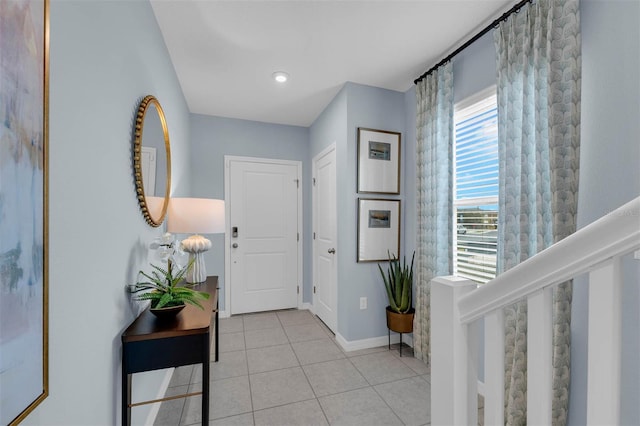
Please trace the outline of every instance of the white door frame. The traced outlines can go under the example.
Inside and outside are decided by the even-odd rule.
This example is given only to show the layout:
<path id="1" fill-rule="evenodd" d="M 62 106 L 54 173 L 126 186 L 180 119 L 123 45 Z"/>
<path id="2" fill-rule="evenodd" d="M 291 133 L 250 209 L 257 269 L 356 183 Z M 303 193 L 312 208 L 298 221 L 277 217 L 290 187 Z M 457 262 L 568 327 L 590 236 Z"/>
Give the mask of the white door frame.
<path id="1" fill-rule="evenodd" d="M 297 203 L 298 232 L 299 238 L 297 246 L 298 261 L 297 268 L 297 276 L 298 288 L 297 301 L 298 309 L 302 309 L 303 267 L 303 225 L 302 204 L 303 196 L 302 165 L 302 161 L 273 159 L 224 155 L 224 183 L 225 215 L 226 219 L 225 224 L 225 277 L 223 285 L 225 298 L 224 311 L 219 312 L 221 317 L 230 317 L 231 295 L 229 287 L 231 264 L 230 254 L 231 238 L 230 203 L 230 162 L 237 161 L 270 164 L 291 165 L 296 166 L 298 183 L 299 189 Z"/>
<path id="2" fill-rule="evenodd" d="M 333 306 L 333 314 L 331 319 L 335 328 L 333 331 L 337 334 L 338 327 L 337 302 L 337 290 L 338 285 L 337 280 L 337 275 L 339 256 L 334 256 L 335 267 L 333 279 L 333 298 L 332 302 Z M 337 160 L 337 150 L 336 143 L 334 142 L 315 156 L 312 158 L 312 178 L 315 178 L 317 173 L 316 166 L 316 162 L 321 158 L 325 156 L 332 151 L 336 152 L 336 162 Z M 314 186 L 312 190 L 312 222 L 313 232 L 315 232 L 317 223 L 316 207 L 317 201 L 317 194 Z M 317 282 L 317 273 L 316 256 L 317 248 L 315 238 L 312 245 L 312 255 L 313 279 L 312 288 Z M 312 292 L 312 312 L 316 313 L 315 308 L 316 296 Z M 333 237 L 337 247 L 337 209 L 335 213 L 336 225 L 336 233 Z M 336 198 L 337 196 L 337 175 L 335 176 L 336 188 Z M 336 174 L 337 172 L 337 163 L 336 166 Z M 336 208 L 337 206 L 337 199 L 336 201 Z"/>

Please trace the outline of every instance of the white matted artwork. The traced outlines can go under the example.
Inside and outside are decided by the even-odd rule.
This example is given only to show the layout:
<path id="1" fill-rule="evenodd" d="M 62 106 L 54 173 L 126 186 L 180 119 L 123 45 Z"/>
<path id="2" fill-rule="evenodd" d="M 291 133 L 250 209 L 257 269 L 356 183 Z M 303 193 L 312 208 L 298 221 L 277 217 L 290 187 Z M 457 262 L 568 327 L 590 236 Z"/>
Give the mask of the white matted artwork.
<path id="1" fill-rule="evenodd" d="M 372 199 L 368 199 L 358 198 L 358 237 L 357 262 L 365 262 L 384 261 L 389 259 L 389 255 L 398 258 L 400 246 L 400 200 Z"/>
<path id="2" fill-rule="evenodd" d="M 377 193 L 400 194 L 400 156 L 401 134 L 396 132 L 363 128 L 358 128 L 358 193 Z"/>

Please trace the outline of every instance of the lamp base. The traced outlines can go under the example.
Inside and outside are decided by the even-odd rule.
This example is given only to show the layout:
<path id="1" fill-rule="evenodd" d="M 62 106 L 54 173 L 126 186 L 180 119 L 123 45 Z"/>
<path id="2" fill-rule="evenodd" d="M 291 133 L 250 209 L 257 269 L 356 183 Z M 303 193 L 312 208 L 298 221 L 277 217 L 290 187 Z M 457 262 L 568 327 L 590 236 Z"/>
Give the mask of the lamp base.
<path id="1" fill-rule="evenodd" d="M 191 268 L 187 271 L 186 278 L 186 282 L 192 284 L 201 283 L 205 281 L 207 277 L 205 263 L 204 259 L 203 252 L 199 252 L 197 253 L 190 253 L 189 258 L 189 263 L 191 263 L 192 259 L 195 259 L 192 264 Z"/>
<path id="2" fill-rule="evenodd" d="M 211 247 L 211 241 L 199 235 L 192 235 L 192 236 L 182 241 L 181 246 L 184 251 L 190 253 L 189 260 L 191 267 L 186 275 L 186 282 L 192 284 L 205 282 L 207 277 L 203 253 Z"/>

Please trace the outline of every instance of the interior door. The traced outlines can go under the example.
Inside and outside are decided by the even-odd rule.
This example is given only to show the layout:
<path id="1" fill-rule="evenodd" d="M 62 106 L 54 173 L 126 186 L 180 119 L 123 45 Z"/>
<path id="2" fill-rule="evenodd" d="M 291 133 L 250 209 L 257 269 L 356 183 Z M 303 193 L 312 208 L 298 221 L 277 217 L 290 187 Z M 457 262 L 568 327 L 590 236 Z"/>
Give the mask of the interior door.
<path id="1" fill-rule="evenodd" d="M 298 231 L 299 164 L 295 162 L 279 162 L 256 159 L 237 159 L 228 161 L 229 193 L 229 238 L 230 276 L 228 280 L 230 289 L 230 314 L 236 314 L 298 307 L 298 270 L 299 266 Z"/>
<path id="2" fill-rule="evenodd" d="M 332 331 L 336 332 L 337 322 L 337 266 L 336 245 L 337 239 L 336 212 L 336 163 L 335 144 L 314 158 L 313 165 L 313 208 L 314 238 L 314 262 L 313 266 L 314 276 L 314 291 L 313 304 L 315 313 Z"/>

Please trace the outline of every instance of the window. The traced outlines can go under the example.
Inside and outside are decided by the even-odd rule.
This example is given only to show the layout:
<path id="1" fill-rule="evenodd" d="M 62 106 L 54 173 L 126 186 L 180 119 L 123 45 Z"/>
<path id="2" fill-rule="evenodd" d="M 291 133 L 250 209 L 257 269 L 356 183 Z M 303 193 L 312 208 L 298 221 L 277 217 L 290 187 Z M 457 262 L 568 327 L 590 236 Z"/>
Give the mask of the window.
<path id="1" fill-rule="evenodd" d="M 496 88 L 492 87 L 455 104 L 454 117 L 454 158 L 453 162 L 454 184 L 453 192 L 454 218 L 453 244 L 454 274 L 483 284 L 495 277 L 496 271 L 497 228 L 498 210 L 498 143 Z"/>

